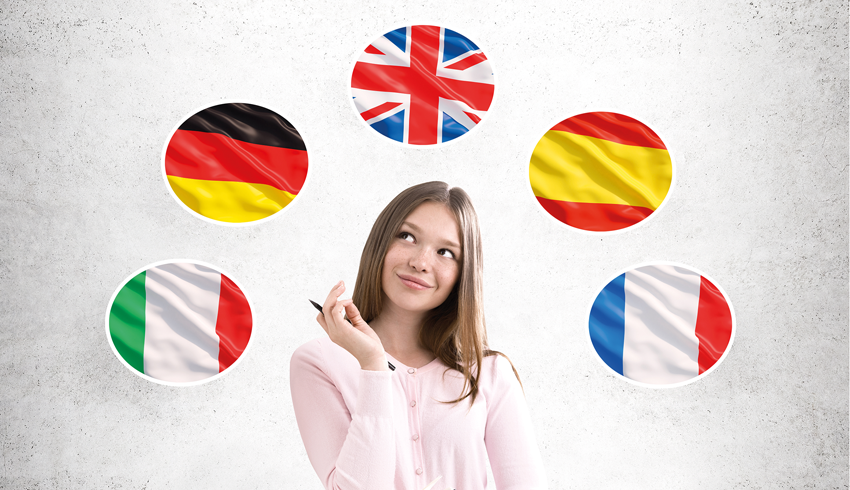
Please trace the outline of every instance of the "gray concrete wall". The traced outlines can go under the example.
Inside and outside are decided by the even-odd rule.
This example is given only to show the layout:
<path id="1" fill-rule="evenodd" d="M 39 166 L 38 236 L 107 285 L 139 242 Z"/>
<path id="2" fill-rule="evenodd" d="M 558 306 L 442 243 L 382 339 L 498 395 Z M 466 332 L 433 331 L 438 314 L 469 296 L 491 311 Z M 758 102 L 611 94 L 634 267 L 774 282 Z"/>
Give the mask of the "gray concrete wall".
<path id="1" fill-rule="evenodd" d="M 552 488 L 848 488 L 848 5 L 839 1 L 773 5 L 760 2 L 594 3 L 557 0 L 526 7 L 517 2 L 265 2 L 127 2 L 3 2 L 0 6 L 0 367 L 0 488 L 321 488 L 306 457 L 294 420 L 288 388 L 288 361 L 293 348 L 322 334 L 307 298 L 321 298 L 339 278 L 353 284 L 362 244 L 377 213 L 401 188 L 436 178 L 467 189 L 482 219 L 486 266 L 486 309 L 492 346 L 507 352 L 521 371 Z M 133 375 L 112 355 L 103 322 L 110 295 L 130 273 L 157 260 L 197 259 L 222 267 L 243 284 L 255 307 L 255 343 L 239 367 L 218 381 L 190 388 L 159 386 Z M 738 332 L 727 360 L 705 379 L 674 390 L 635 387 L 605 372 L 588 346 L 585 321 L 592 296 L 615 271 L 652 259 L 682 262 L 706 273 L 727 291 L 735 308 Z M 282 216 L 256 226 L 233 229 L 203 222 L 174 204 L 160 173 L 163 146 L 173 126 L 195 109 L 225 99 L 255 102 L 277 110 L 302 132 L 309 148 L 310 174 L 300 197 Z M 526 173 L 532 149 L 545 130 L 565 117 L 591 110 L 622 111 L 651 125 L 672 150 L 677 172 L 676 186 L 660 215 L 636 230 L 603 238 L 575 233 L 541 213 L 531 195 Z M 498 88 L 492 109 L 474 134 L 434 150 L 391 145 L 360 123 L 349 102 L 348 82 L 354 58 L 372 39 L 392 28 L 415 23 L 444 24 L 477 41 L 494 64 Z"/>

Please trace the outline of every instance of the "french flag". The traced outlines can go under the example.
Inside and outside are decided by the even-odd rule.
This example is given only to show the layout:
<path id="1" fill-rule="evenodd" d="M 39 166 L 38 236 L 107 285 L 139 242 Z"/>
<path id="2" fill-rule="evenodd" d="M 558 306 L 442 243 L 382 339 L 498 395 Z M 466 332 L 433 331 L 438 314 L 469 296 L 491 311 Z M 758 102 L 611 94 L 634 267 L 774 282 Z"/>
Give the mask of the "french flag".
<path id="1" fill-rule="evenodd" d="M 612 369 L 624 377 L 638 382 L 657 385 L 670 385 L 688 381 L 704 373 L 717 363 L 729 346 L 732 334 L 733 324 L 730 306 L 717 287 L 699 274 L 683 267 L 671 265 L 651 265 L 633 269 L 620 275 L 605 286 L 592 305 L 589 321 L 589 328 L 592 344 L 600 358 Z"/>

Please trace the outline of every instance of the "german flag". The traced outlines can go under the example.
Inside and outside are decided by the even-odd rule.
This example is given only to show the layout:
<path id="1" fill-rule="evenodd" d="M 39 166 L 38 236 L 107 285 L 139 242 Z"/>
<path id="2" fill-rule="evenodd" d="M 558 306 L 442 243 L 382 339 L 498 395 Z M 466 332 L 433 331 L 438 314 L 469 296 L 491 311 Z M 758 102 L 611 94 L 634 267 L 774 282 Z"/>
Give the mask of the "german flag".
<path id="1" fill-rule="evenodd" d="M 184 122 L 170 139 L 165 156 L 165 171 L 172 190 L 183 203 L 198 214 L 214 220 L 232 223 L 245 223 L 265 218 L 272 215 L 289 204 L 299 192 L 306 178 L 308 167 L 307 151 L 300 134 L 288 121 L 276 113 L 256 105 L 240 103 L 229 103 L 211 107 L 197 113 Z"/>
<path id="2" fill-rule="evenodd" d="M 533 191 L 539 203 L 549 214 L 569 226 L 590 231 L 613 231 L 631 226 L 645 219 L 661 205 L 669 190 L 672 178 L 672 162 L 666 147 L 656 133 L 640 121 L 621 114 L 605 112 L 592 112 L 575 116 L 558 123 L 543 136 L 536 146 L 531 157 L 529 176 Z"/>

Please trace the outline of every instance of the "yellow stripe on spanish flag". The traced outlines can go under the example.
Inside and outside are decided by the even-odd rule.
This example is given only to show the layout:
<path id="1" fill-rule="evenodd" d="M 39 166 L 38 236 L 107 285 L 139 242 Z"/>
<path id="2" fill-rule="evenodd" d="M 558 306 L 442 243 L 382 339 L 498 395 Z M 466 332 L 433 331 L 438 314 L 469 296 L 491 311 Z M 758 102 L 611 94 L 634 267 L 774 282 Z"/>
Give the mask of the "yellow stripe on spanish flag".
<path id="1" fill-rule="evenodd" d="M 539 141 L 532 154 L 529 176 L 534 194 L 545 199 L 581 203 L 617 204 L 642 207 L 654 210 L 658 208 L 666 196 L 672 180 L 672 164 L 668 150 L 620 144 L 603 139 L 550 129 Z"/>
<path id="2" fill-rule="evenodd" d="M 265 218 L 277 212 L 292 201 L 295 195 L 268 185 L 242 182 L 201 180 L 167 175 L 168 181 L 178 198 L 192 210 L 204 216 L 215 220 L 234 223 L 248 222 Z"/>

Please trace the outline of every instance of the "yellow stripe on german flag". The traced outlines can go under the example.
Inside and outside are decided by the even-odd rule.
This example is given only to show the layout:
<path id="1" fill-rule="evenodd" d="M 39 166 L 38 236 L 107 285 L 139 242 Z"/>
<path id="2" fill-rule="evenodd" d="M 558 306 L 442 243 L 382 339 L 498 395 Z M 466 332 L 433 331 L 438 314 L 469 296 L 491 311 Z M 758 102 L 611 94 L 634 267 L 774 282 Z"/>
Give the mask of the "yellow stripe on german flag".
<path id="1" fill-rule="evenodd" d="M 539 202 L 549 214 L 569 226 L 590 231 L 613 231 L 631 226 L 643 220 L 659 207 L 668 193 L 672 178 L 672 162 L 668 151 L 660 139 L 649 127 L 630 117 L 614 113 L 595 112 L 578 115 L 561 122 L 545 134 L 534 149 L 530 163 L 529 176 L 533 191 Z"/>
<path id="2" fill-rule="evenodd" d="M 282 209 L 294 199 L 295 195 L 264 184 L 240 182 L 203 180 L 169 176 L 168 181 L 173 191 L 184 204 L 197 213 L 215 220 L 232 223 L 243 223 L 265 218 Z"/>

